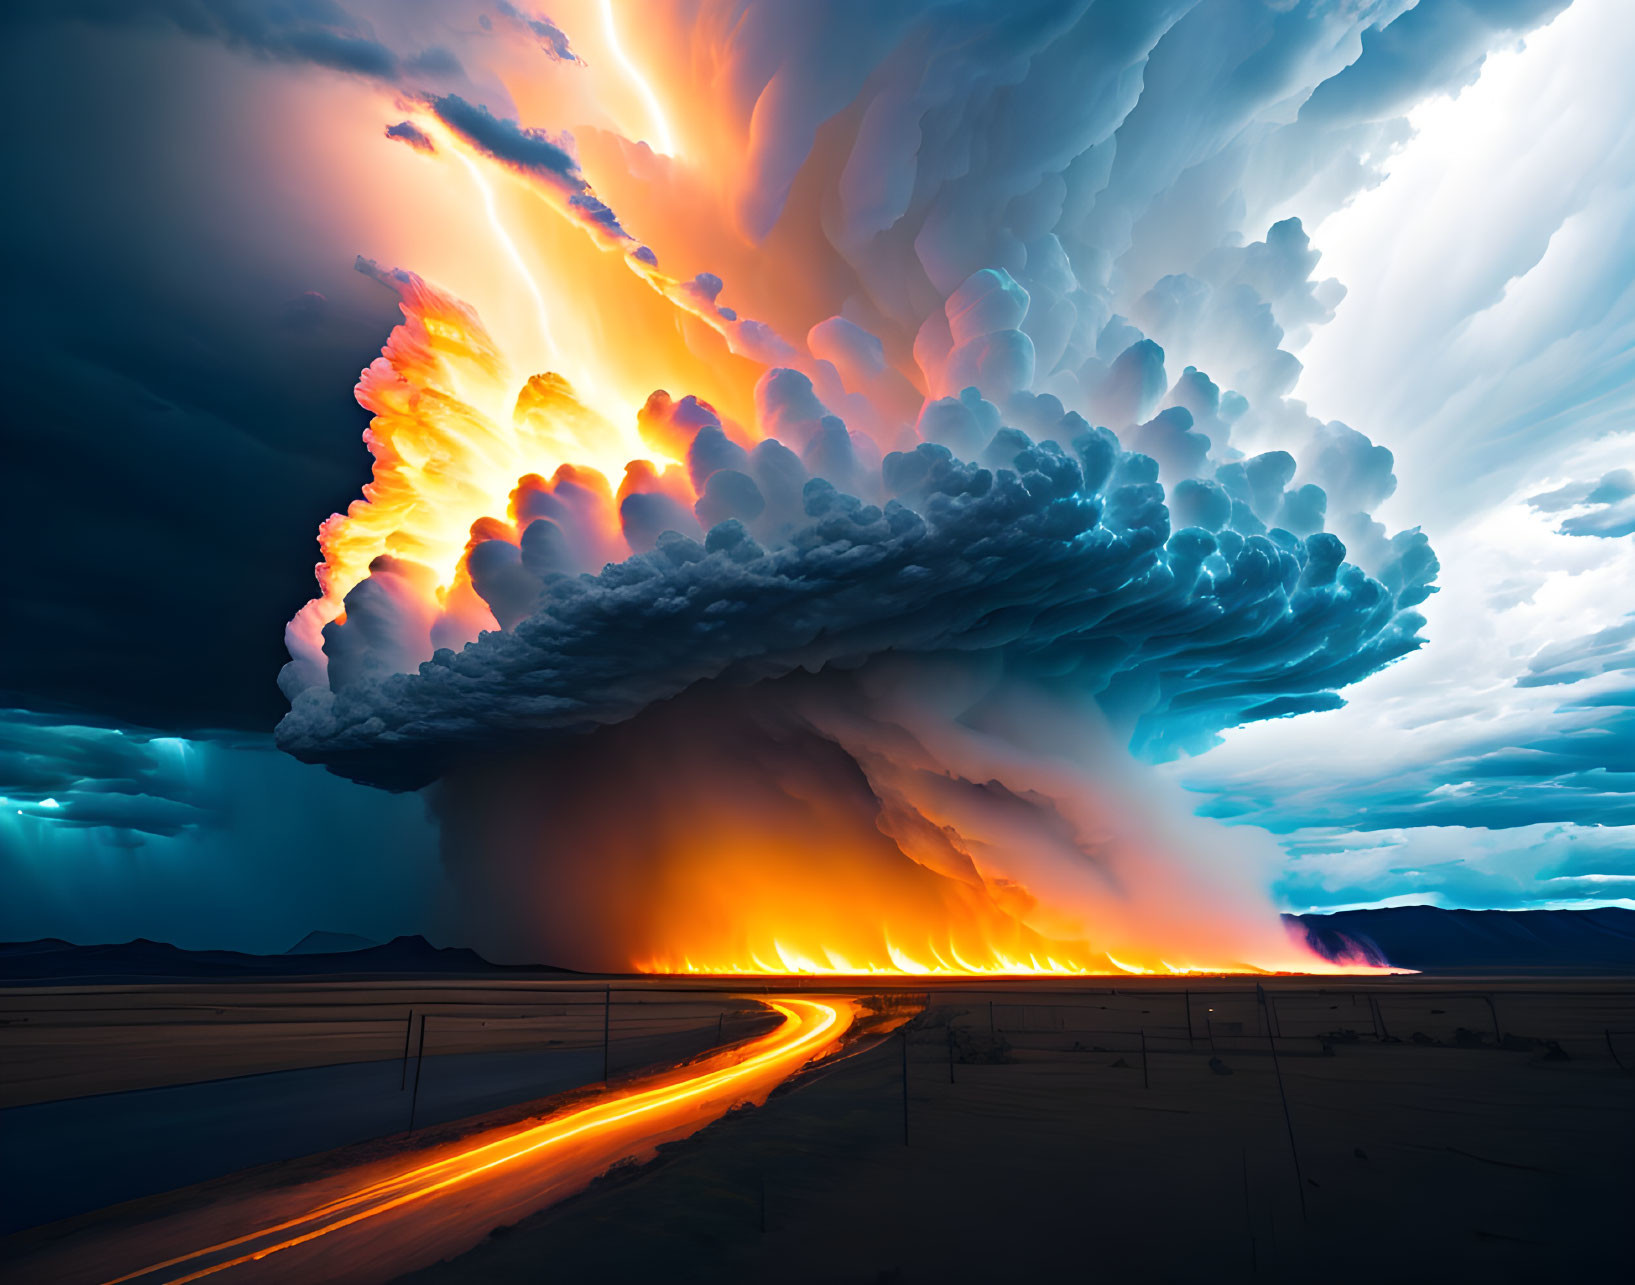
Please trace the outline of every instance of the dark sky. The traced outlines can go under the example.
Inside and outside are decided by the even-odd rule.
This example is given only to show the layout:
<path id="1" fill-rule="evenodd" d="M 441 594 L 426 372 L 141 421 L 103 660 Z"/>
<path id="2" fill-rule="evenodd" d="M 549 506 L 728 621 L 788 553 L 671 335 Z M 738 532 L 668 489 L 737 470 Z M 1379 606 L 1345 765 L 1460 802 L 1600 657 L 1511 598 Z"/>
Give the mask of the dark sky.
<path id="1" fill-rule="evenodd" d="M 352 246 L 302 245 L 284 226 L 305 193 L 289 190 L 290 176 L 251 171 L 240 155 L 251 135 L 271 127 L 255 69 L 209 46 L 97 29 L 17 25 L 0 40 L 0 104 L 14 127 L 8 139 L 10 199 L 0 206 L 0 270 L 8 296 L 0 320 L 8 547 L 27 551 L 13 566 L 0 672 L 0 703 L 92 713 L 164 728 L 269 729 L 285 708 L 276 686 L 284 622 L 311 594 L 317 520 L 355 497 L 369 465 L 359 437 L 368 417 L 351 399 L 351 386 L 396 319 L 395 299 L 351 271 Z M 249 258 L 235 248 L 259 239 L 265 251 Z"/>

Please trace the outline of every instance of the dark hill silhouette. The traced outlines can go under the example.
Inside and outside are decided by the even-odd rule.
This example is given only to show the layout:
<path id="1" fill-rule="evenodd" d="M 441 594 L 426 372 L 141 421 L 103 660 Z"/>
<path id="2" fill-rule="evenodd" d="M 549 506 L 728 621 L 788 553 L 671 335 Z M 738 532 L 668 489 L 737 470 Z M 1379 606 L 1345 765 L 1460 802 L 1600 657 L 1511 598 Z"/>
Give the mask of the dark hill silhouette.
<path id="1" fill-rule="evenodd" d="M 315 930 L 285 951 L 285 955 L 306 954 L 337 954 L 372 948 L 381 944 L 356 934 Z"/>
<path id="2" fill-rule="evenodd" d="M 1478 911 L 1445 909 L 1429 906 L 1405 906 L 1284 917 L 1302 927 L 1311 945 L 1330 959 L 1344 954 L 1348 941 L 1361 947 L 1366 958 L 1425 971 L 1545 971 L 1635 973 L 1635 911 L 1614 907 L 1579 910 Z"/>
<path id="3" fill-rule="evenodd" d="M 229 951 L 189 950 L 140 938 L 126 943 L 81 946 L 54 939 L 0 944 L 0 983 L 31 984 L 55 982 L 229 980 L 315 976 L 384 977 L 407 975 L 506 975 L 566 971 L 546 965 L 517 967 L 493 964 L 466 948 L 436 948 L 418 935 L 401 936 L 386 944 L 335 953 L 259 955 Z"/>
<path id="4" fill-rule="evenodd" d="M 1426 971 L 1635 973 L 1635 911 L 1612 907 L 1589 910 L 1472 911 L 1413 906 L 1284 917 L 1322 954 L 1332 959 L 1352 950 L 1373 961 Z M 124 943 L 80 946 L 55 938 L 0 944 L 0 984 L 229 980 L 323 976 L 376 977 L 439 975 L 508 976 L 571 971 L 548 966 L 497 966 L 466 948 L 436 948 L 420 936 L 401 936 L 386 944 L 333 949 L 333 941 L 364 941 L 347 934 L 312 933 L 287 954 L 259 955 L 228 951 L 194 951 L 144 939 Z M 331 948 L 313 951 L 307 943 Z"/>

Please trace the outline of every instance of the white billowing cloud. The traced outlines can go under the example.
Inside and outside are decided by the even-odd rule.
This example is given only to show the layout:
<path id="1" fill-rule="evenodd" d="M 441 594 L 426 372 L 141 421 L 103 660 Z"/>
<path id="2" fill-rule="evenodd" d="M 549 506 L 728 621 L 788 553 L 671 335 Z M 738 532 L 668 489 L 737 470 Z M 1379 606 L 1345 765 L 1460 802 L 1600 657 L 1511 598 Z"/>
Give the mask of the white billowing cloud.
<path id="1" fill-rule="evenodd" d="M 1294 842 L 1277 889 L 1284 903 L 1297 912 L 1326 912 L 1373 906 L 1428 904 L 1467 909 L 1635 907 L 1635 828 L 1540 824 L 1514 830 L 1490 831 L 1443 827 L 1417 827 L 1359 834 L 1342 830 L 1312 831 Z M 1382 888 L 1401 889 L 1380 897 Z"/>
<path id="2" fill-rule="evenodd" d="M 1563 723 L 1557 709 L 1588 694 L 1629 686 L 1628 676 L 1612 671 L 1588 686 L 1519 685 L 1551 648 L 1618 626 L 1632 608 L 1627 586 L 1635 582 L 1635 541 L 1583 540 L 1558 532 L 1556 517 L 1527 504 L 1528 487 L 1438 536 L 1438 551 L 1446 569 L 1440 592 L 1423 604 L 1429 646 L 1355 688 L 1346 708 L 1233 729 L 1210 754 L 1169 768 L 1196 789 L 1263 802 L 1242 810 L 1216 804 L 1215 810 L 1291 830 L 1303 823 L 1370 826 L 1368 811 L 1389 799 L 1394 807 L 1425 798 L 1436 787 L 1460 785 L 1446 775 L 1458 761 L 1495 746 L 1525 746 Z M 1608 458 L 1635 449 L 1635 436 L 1625 435 L 1582 452 L 1570 461 L 1570 476 L 1599 477 Z M 1566 717 L 1574 725 L 1596 721 L 1597 715 L 1580 711 Z"/>
<path id="3" fill-rule="evenodd" d="M 1622 0 L 1579 0 L 1522 44 L 1490 55 L 1477 81 L 1457 95 L 1423 101 L 1408 117 L 1417 133 L 1386 165 L 1387 179 L 1311 230 L 1327 272 L 1350 289 L 1336 316 L 1299 354 L 1305 368 L 1297 391 L 1316 413 L 1362 426 L 1396 453 L 1402 485 L 1390 514 L 1425 521 L 1431 508 L 1458 519 L 1508 494 L 1537 459 L 1635 422 L 1631 351 L 1635 319 L 1635 93 L 1628 69 L 1635 61 L 1635 27 Z"/>
<path id="4" fill-rule="evenodd" d="M 1209 756 L 1170 769 L 1207 794 L 1205 812 L 1278 829 L 1292 858 L 1280 892 L 1292 908 L 1372 902 L 1387 894 L 1450 905 L 1602 904 L 1630 893 L 1616 855 L 1635 803 L 1628 773 L 1632 650 L 1628 644 L 1635 548 L 1625 529 L 1625 473 L 1635 461 L 1635 404 L 1629 354 L 1635 339 L 1635 92 L 1626 70 L 1635 54 L 1635 31 L 1617 0 L 1580 0 L 1524 44 L 1492 55 L 1473 86 L 1420 104 L 1409 117 L 1417 133 L 1387 163 L 1385 180 L 1312 230 L 1323 268 L 1349 287 L 1334 319 L 1298 351 L 1305 370 L 1295 391 L 1318 414 L 1360 424 L 1395 454 L 1400 487 L 1380 512 L 1423 522 L 1444 565 L 1440 594 L 1424 605 L 1430 646 L 1354 690 L 1347 708 L 1235 730 Z M 1567 848 L 1605 853 L 1610 864 L 1569 872 L 1557 869 Z"/>

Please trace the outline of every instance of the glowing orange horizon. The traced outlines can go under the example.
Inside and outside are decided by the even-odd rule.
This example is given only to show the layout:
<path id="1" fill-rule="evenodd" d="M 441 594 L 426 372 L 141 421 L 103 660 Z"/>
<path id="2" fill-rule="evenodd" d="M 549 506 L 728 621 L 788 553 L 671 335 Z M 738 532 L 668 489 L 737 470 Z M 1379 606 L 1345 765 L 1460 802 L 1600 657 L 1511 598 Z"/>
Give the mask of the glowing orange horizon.
<path id="1" fill-rule="evenodd" d="M 746 962 L 733 960 L 702 964 L 686 958 L 676 965 L 662 960 L 644 961 L 637 970 L 652 975 L 766 978 L 806 977 L 875 979 L 884 977 L 959 979 L 1164 976 L 1271 976 L 1398 975 L 1414 971 L 1386 965 L 1327 960 L 1283 961 L 1270 967 L 1239 963 L 1203 966 L 1178 966 L 1159 959 L 1157 967 L 1145 967 L 1102 953 L 1107 964 L 1079 963 L 1050 956 L 1019 959 L 996 955 L 990 963 L 974 963 L 956 954 L 953 962 L 933 951 L 930 964 L 893 946 L 889 963 L 855 963 L 834 951 L 825 952 L 825 962 L 774 944 L 774 963 L 751 951 Z"/>

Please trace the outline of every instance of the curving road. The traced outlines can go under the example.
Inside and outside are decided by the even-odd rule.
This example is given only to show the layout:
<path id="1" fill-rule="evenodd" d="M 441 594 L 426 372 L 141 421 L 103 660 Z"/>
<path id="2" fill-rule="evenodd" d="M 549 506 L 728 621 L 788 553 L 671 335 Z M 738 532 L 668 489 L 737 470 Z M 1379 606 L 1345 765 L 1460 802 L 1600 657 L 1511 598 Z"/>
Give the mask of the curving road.
<path id="1" fill-rule="evenodd" d="M 783 1019 L 774 1031 L 699 1062 L 601 1092 L 546 1119 L 496 1130 L 295 1187 L 271 1188 L 250 1199 L 198 1209 L 101 1237 L 83 1233 L 57 1252 L 23 1265 L 26 1275 L 44 1280 L 177 1285 L 219 1275 L 225 1281 L 383 1281 L 468 1248 L 492 1230 L 572 1194 L 622 1160 L 647 1157 L 659 1144 L 690 1135 L 744 1101 L 758 1102 L 808 1062 L 832 1050 L 859 1013 L 857 1000 L 771 997 L 763 1001 Z"/>

